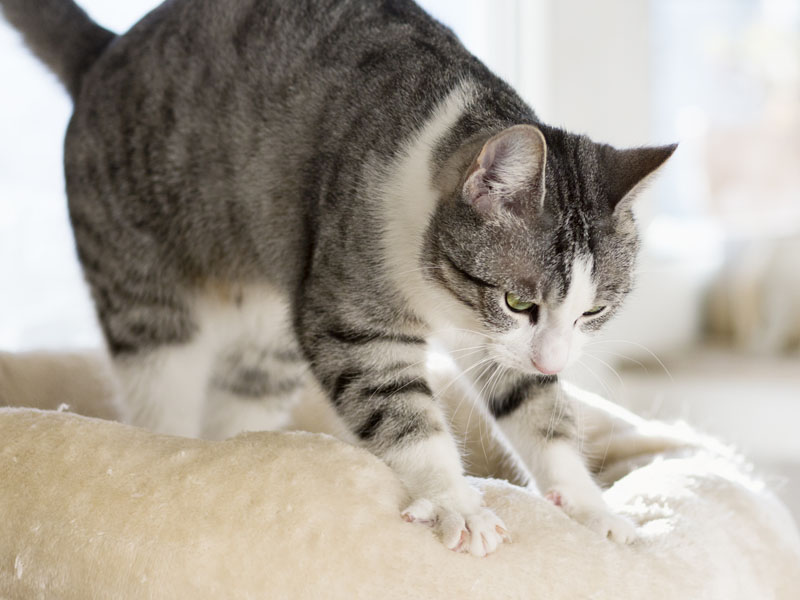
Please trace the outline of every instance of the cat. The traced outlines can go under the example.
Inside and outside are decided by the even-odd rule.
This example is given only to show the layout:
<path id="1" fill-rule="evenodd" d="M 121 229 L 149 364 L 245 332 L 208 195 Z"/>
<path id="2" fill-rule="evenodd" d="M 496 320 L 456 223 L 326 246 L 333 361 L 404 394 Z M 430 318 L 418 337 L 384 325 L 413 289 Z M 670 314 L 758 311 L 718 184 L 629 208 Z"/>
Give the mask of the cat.
<path id="1" fill-rule="evenodd" d="M 356 441 L 385 461 L 405 484 L 411 499 L 402 518 L 432 526 L 447 548 L 483 557 L 509 539 L 508 529 L 465 478 L 459 451 L 444 410 L 426 378 L 425 362 L 430 340 L 440 336 L 456 344 L 453 354 L 476 384 L 490 413 L 549 499 L 599 534 L 624 543 L 635 539 L 634 525 L 609 510 L 581 457 L 574 419 L 560 399 L 559 372 L 579 355 L 581 345 L 615 314 L 631 287 L 639 241 L 632 209 L 634 193 L 673 153 L 675 145 L 620 150 L 542 123 L 512 89 L 470 54 L 452 32 L 409 0 L 168 0 L 119 37 L 93 22 L 72 0 L 1 0 L 6 18 L 21 31 L 32 50 L 56 72 L 75 102 L 64 145 L 66 186 L 77 250 L 133 424 L 184 436 L 226 437 L 243 429 L 283 427 L 291 404 L 310 378 L 321 387 Z"/>

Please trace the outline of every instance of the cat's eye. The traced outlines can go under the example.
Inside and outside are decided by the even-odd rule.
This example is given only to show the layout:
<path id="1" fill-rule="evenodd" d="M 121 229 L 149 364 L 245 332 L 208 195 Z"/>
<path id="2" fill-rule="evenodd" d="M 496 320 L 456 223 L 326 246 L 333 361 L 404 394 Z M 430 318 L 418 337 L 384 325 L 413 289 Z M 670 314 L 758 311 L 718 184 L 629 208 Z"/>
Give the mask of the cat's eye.
<path id="1" fill-rule="evenodd" d="M 505 300 L 508 307 L 513 311 L 518 312 L 522 312 L 526 311 L 530 309 L 535 305 L 533 302 L 525 301 L 518 295 L 511 292 L 507 292 L 505 296 Z"/>
<path id="2" fill-rule="evenodd" d="M 599 306 L 595 306 L 591 309 L 583 313 L 583 316 L 587 317 L 594 316 L 599 314 L 605 310 L 606 306 L 602 306 L 598 305 Z"/>

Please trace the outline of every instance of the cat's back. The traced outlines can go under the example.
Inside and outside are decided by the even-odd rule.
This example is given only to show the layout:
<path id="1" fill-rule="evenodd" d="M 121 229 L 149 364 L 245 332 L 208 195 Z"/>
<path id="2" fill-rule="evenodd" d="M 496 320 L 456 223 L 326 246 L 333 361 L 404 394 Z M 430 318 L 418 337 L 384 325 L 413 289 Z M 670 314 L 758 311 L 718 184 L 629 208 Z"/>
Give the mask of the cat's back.
<path id="1" fill-rule="evenodd" d="M 357 187 L 365 156 L 391 157 L 460 81 L 493 77 L 464 49 L 453 34 L 408 0 L 168 0 L 112 43 L 84 78 L 67 136 L 65 162 L 72 223 L 95 221 L 95 228 L 134 222 L 138 233 L 144 231 L 156 239 L 170 240 L 170 254 L 201 266 L 230 262 L 230 256 L 245 264 L 284 255 L 300 255 L 321 201 Z M 256 257 L 251 239 L 255 236 L 268 246 Z"/>
<path id="2" fill-rule="evenodd" d="M 463 71 L 464 62 L 478 64 L 463 48 L 451 31 L 430 17 L 413 0 L 196 0 L 167 0 L 112 43 L 92 68 L 76 101 L 76 114 L 99 110 L 106 101 L 142 100 L 140 96 L 174 102 L 177 96 L 197 107 L 227 108 L 223 101 L 231 95 L 258 94 L 277 101 L 304 94 L 306 101 L 332 87 L 357 87 L 384 76 L 414 78 L 422 89 L 426 83 L 419 75 L 421 66 L 440 71 Z M 270 117 L 261 110 L 261 117 Z"/>
<path id="3" fill-rule="evenodd" d="M 169 135 L 174 127 L 192 125 L 191 129 L 220 134 L 225 138 L 241 134 L 262 135 L 266 126 L 274 140 L 281 132 L 281 124 L 291 124 L 291 139 L 296 142 L 342 117 L 341 111 L 367 113 L 374 122 L 381 111 L 393 113 L 379 125 L 418 125 L 429 109 L 463 79 L 492 77 L 463 47 L 451 31 L 430 17 L 413 0 L 166 0 L 123 35 L 117 38 L 87 73 L 76 103 L 72 135 L 106 136 L 126 126 L 126 135 L 134 128 L 148 124 Z"/>

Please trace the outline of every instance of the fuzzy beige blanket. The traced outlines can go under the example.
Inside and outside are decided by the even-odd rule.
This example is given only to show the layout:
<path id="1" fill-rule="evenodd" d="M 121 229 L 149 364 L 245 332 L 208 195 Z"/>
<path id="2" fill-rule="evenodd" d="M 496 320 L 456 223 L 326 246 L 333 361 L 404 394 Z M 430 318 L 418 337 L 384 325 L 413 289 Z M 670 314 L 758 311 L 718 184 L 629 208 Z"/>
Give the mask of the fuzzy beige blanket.
<path id="1" fill-rule="evenodd" d="M 726 449 L 683 430 L 645 422 L 593 396 L 582 395 L 583 414 L 595 448 L 604 448 L 602 478 L 613 484 L 605 494 L 610 505 L 636 522 L 640 540 L 625 547 L 597 537 L 530 490 L 498 480 L 476 479 L 487 501 L 515 534 L 512 542 L 484 560 L 448 551 L 423 527 L 400 519 L 405 493 L 392 471 L 369 453 L 321 433 L 247 433 L 222 443 L 157 435 L 119 423 L 53 410 L 0 407 L 0 598 L 191 598 L 350 598 L 737 599 L 796 599 L 800 597 L 800 536 L 785 507 Z M 98 362 L 69 363 L 56 356 L 18 357 L 0 356 L 0 403 L 49 405 L 76 392 L 70 382 L 80 382 L 84 413 L 98 409 L 98 401 L 88 396 L 109 393 Z"/>

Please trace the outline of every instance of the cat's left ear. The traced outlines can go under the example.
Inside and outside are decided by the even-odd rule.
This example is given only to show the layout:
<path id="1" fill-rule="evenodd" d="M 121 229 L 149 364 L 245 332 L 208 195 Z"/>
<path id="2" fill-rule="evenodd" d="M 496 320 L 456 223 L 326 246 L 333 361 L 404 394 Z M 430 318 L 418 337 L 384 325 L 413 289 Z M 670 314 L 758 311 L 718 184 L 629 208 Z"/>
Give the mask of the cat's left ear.
<path id="1" fill-rule="evenodd" d="M 542 205 L 545 189 L 545 181 L 546 142 L 543 135 L 537 127 L 530 125 L 516 125 L 501 131 L 486 142 L 470 167 L 462 189 L 463 197 L 478 213 L 487 216 L 504 209 L 514 212 L 520 211 L 524 203 L 533 202 L 537 207 Z"/>
<path id="2" fill-rule="evenodd" d="M 601 147 L 600 152 L 601 167 L 604 173 L 609 207 L 613 210 L 622 204 L 625 199 L 632 198 L 637 190 L 657 171 L 675 151 L 677 144 L 663 146 L 634 148 L 621 150 L 605 145 Z"/>

